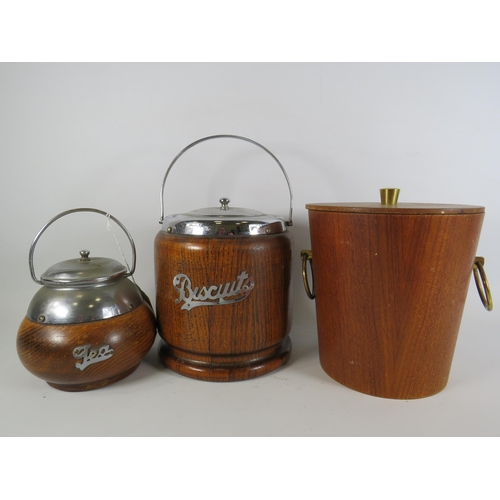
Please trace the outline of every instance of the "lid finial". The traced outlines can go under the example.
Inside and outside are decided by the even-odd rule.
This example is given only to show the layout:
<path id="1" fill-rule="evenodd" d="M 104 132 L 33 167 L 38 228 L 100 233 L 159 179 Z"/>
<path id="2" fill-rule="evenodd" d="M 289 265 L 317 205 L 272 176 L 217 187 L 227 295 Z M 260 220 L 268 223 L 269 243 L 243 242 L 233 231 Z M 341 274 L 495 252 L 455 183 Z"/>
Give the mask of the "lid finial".
<path id="1" fill-rule="evenodd" d="M 222 198 L 218 201 L 221 203 L 221 210 L 229 210 L 229 206 L 230 200 L 229 198 Z"/>
<path id="2" fill-rule="evenodd" d="M 384 188 L 380 190 L 381 204 L 384 205 L 396 205 L 398 201 L 400 190 L 399 188 Z"/>
<path id="3" fill-rule="evenodd" d="M 90 251 L 86 250 L 82 250 L 79 252 L 81 256 L 80 261 L 82 262 L 86 262 L 91 260 L 89 257 Z"/>

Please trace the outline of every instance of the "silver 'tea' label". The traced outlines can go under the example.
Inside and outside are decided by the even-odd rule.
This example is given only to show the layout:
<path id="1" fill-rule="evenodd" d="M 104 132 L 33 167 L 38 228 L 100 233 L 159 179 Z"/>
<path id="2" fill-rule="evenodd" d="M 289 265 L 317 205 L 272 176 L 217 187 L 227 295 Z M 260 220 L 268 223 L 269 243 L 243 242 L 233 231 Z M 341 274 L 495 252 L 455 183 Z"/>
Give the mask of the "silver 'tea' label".
<path id="1" fill-rule="evenodd" d="M 82 346 L 76 347 L 73 351 L 74 358 L 83 360 L 81 363 L 76 363 L 75 366 L 78 369 L 82 371 L 88 366 L 92 364 L 104 361 L 108 359 L 113 356 L 114 350 L 108 345 L 92 348 L 91 344 Z"/>

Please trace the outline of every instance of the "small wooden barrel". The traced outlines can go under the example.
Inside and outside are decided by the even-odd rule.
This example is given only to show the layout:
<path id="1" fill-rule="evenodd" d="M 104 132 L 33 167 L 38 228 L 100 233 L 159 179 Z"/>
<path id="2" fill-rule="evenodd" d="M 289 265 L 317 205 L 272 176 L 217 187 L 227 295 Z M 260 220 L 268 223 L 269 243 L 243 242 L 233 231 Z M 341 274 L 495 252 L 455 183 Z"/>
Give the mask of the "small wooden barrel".
<path id="1" fill-rule="evenodd" d="M 442 390 L 447 384 L 454 351 L 484 215 L 484 207 L 456 205 L 396 204 L 359 203 L 355 204 L 308 204 L 312 252 L 303 252 L 304 271 L 309 259 L 313 267 L 320 360 L 324 371 L 341 384 L 364 393 L 385 398 L 412 399 L 430 396 Z"/>
<path id="2" fill-rule="evenodd" d="M 17 337 L 17 351 L 22 364 L 32 373 L 56 389 L 74 392 L 100 388 L 123 379 L 134 371 L 153 345 L 156 334 L 156 320 L 149 300 L 136 284 L 127 278 L 134 273 L 136 258 L 134 242 L 129 232 L 117 219 L 103 211 L 90 208 L 71 209 L 58 215 L 45 224 L 33 240 L 29 255 L 29 264 L 32 277 L 35 282 L 42 285 L 29 304 L 27 314 L 20 326 Z M 105 216 L 119 225 L 128 236 L 132 249 L 133 259 L 131 270 L 113 259 L 90 256 L 89 250 L 81 250 L 79 259 L 71 259 L 54 264 L 38 278 L 34 270 L 33 259 L 36 244 L 43 233 L 52 223 L 64 216 L 76 212 L 94 212 Z"/>
<path id="3" fill-rule="evenodd" d="M 291 328 L 291 276 L 292 238 L 285 226 L 291 225 L 291 194 L 290 190 L 290 217 L 287 222 L 283 218 L 244 208 L 230 207 L 228 198 L 222 198 L 219 206 L 164 217 L 162 204 L 162 229 L 155 238 L 156 308 L 159 334 L 163 340 L 159 348 L 159 357 L 165 366 L 180 374 L 200 380 L 222 382 L 250 379 L 270 372 L 285 363 L 291 351 L 291 342 L 288 336 Z M 202 141 L 222 137 L 241 139 L 260 147 L 270 154 L 280 166 L 290 187 L 286 173 L 275 156 L 255 141 L 237 136 L 211 136 L 192 143 L 175 158 L 168 169 L 163 183 L 161 199 L 163 204 L 163 188 L 168 174 L 177 159 L 186 151 Z"/>

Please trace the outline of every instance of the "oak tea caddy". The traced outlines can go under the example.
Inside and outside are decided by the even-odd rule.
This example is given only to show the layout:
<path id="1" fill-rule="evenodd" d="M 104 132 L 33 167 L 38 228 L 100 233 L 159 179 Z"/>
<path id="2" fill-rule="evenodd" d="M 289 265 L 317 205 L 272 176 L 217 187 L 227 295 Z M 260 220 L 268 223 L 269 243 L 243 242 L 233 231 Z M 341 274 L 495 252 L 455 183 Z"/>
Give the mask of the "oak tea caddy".
<path id="1" fill-rule="evenodd" d="M 32 373 L 56 389 L 75 392 L 96 389 L 121 380 L 133 372 L 153 345 L 156 334 L 156 320 L 149 300 L 139 287 L 129 279 L 135 271 L 136 255 L 135 245 L 131 235 L 122 223 L 106 212 L 92 208 L 77 208 L 59 214 L 44 225 L 33 240 L 29 254 L 29 265 L 32 279 L 43 287 L 32 298 L 26 315 L 19 328 L 17 339 L 17 351 L 23 365 Z M 38 278 L 35 272 L 33 260 L 36 244 L 45 230 L 59 218 L 77 212 L 94 212 L 105 216 L 112 220 L 126 233 L 132 248 L 133 257 L 130 271 L 116 260 L 93 256 L 89 250 L 80 250 L 80 257 L 60 262 L 50 267 Z"/>

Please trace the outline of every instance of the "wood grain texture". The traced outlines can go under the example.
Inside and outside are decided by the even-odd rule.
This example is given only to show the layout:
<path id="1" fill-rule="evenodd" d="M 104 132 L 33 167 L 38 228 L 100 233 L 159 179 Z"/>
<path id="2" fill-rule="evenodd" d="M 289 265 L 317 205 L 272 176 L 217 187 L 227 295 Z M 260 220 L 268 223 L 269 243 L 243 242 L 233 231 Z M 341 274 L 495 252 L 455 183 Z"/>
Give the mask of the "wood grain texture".
<path id="1" fill-rule="evenodd" d="M 159 354 L 163 364 L 183 375 L 208 381 L 231 381 L 249 379 L 273 370 L 288 360 L 291 344 L 287 339 L 291 326 L 291 235 L 287 232 L 273 235 L 215 238 L 169 235 L 161 231 L 155 239 L 156 306 L 159 332 L 166 345 L 160 347 Z M 189 310 L 181 309 L 182 303 L 176 303 L 180 293 L 173 287 L 174 278 L 181 273 L 189 277 L 193 287 L 219 286 L 234 282 L 244 270 L 253 281 L 254 286 L 246 298 L 238 302 L 220 305 L 202 305 Z"/>
<path id="2" fill-rule="evenodd" d="M 29 371 L 57 389 L 68 391 L 82 391 L 95 389 L 108 385 L 124 378 L 133 372 L 153 345 L 156 334 L 156 323 L 152 309 L 146 302 L 132 311 L 109 319 L 78 324 L 54 325 L 38 323 L 26 318 L 21 323 L 17 338 L 17 349 L 20 360 Z M 82 363 L 72 355 L 74 348 L 89 345 L 95 348 L 107 345 L 115 352 L 108 359 L 89 365 L 83 370 L 77 369 L 76 364 Z"/>
<path id="3" fill-rule="evenodd" d="M 447 383 L 478 242 L 484 213 L 457 215 L 398 215 L 324 212 L 310 210 L 309 214 L 316 297 L 316 309 L 321 364 L 326 373 L 343 385 L 364 393 L 385 398 L 412 399 L 427 397 L 441 391 Z"/>
<path id="4" fill-rule="evenodd" d="M 361 202 L 357 203 L 325 203 L 307 204 L 306 208 L 311 211 L 334 212 L 357 213 L 389 214 L 410 215 L 450 215 L 480 213 L 484 213 L 484 207 L 468 205 L 448 204 L 403 203 L 398 203 L 394 205 L 383 205 L 380 203 Z"/>

